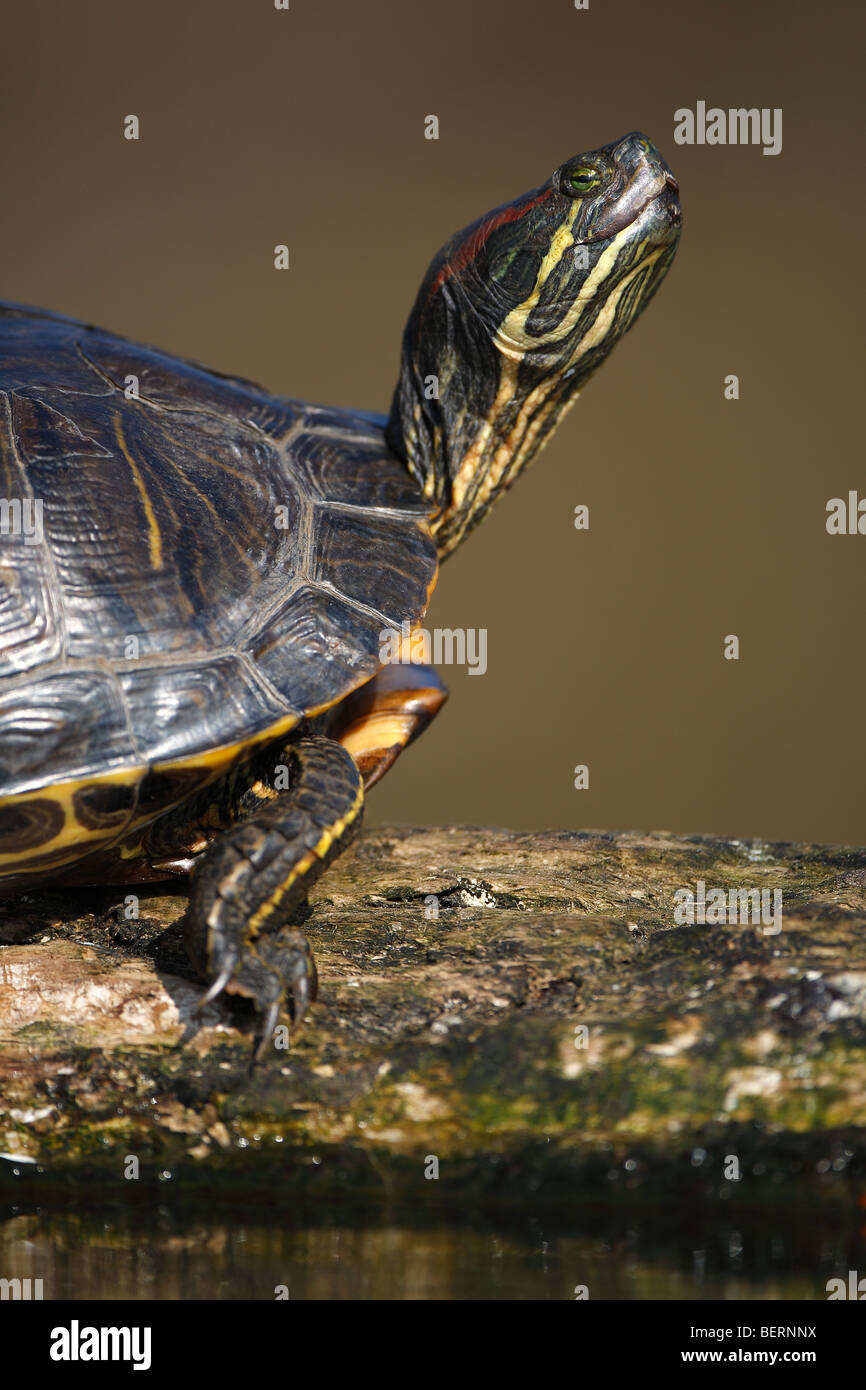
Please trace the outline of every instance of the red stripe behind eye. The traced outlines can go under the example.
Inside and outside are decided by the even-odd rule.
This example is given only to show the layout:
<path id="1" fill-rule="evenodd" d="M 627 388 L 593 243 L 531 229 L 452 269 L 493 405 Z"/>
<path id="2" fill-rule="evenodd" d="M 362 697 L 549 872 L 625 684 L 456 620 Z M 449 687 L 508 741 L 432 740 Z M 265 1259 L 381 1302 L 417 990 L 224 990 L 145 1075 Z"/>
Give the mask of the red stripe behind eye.
<path id="1" fill-rule="evenodd" d="M 552 186 L 548 186 L 534 198 L 526 202 L 511 204 L 503 208 L 479 225 L 458 247 L 453 257 L 439 272 L 430 288 L 424 304 L 424 311 L 433 297 L 448 279 L 464 270 L 477 256 L 494 230 L 503 225 L 520 218 L 551 196 L 555 191 Z"/>

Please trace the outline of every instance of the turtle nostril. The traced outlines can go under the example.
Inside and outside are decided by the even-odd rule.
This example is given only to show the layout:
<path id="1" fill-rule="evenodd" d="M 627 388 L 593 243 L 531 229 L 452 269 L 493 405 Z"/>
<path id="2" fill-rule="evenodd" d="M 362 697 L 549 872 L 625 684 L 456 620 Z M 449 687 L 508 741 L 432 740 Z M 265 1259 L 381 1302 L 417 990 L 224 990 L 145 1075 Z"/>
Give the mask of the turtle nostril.
<path id="1" fill-rule="evenodd" d="M 679 193 L 679 186 L 678 182 L 671 172 L 667 170 L 665 177 L 665 185 L 676 193 Z"/>

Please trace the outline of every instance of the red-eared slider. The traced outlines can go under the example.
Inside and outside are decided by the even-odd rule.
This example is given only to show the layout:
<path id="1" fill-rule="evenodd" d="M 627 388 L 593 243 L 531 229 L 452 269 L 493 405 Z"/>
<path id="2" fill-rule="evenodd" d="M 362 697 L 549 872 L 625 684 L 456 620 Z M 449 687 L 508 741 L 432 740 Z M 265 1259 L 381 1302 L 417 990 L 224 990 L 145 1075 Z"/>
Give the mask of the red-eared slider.
<path id="1" fill-rule="evenodd" d="M 251 997 L 262 1012 L 261 1037 L 268 1038 L 287 990 L 298 1018 L 315 992 L 315 970 L 307 941 L 290 923 L 314 880 L 359 829 L 365 791 L 438 710 L 446 693 L 434 670 L 418 664 L 382 663 L 387 638 L 421 623 L 441 559 L 471 530 L 532 457 L 587 379 L 646 305 L 673 259 L 680 228 L 677 183 L 649 140 L 634 134 L 563 164 L 547 182 L 455 235 L 431 262 L 405 331 L 400 374 L 389 418 L 307 405 L 51 313 L 7 304 L 0 313 L 0 888 L 9 893 L 40 882 L 133 883 L 193 872 L 186 942 L 214 997 L 224 989 Z"/>

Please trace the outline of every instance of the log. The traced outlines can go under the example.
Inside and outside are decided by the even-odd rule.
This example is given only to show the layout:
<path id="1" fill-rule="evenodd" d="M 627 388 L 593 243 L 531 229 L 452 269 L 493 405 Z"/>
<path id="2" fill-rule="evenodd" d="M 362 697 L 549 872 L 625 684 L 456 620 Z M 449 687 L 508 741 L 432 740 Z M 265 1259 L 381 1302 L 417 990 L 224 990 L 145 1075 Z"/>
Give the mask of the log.
<path id="1" fill-rule="evenodd" d="M 661 833 L 547 832 L 405 827 L 370 829 L 330 871 L 311 897 L 304 929 L 313 944 L 320 972 L 320 999 L 288 1042 L 250 1071 L 254 1016 L 245 1001 L 219 1001 L 195 1018 L 201 988 L 181 944 L 186 897 L 173 883 L 139 890 L 138 918 L 128 916 L 127 889 L 47 890 L 5 902 L 0 919 L 0 1146 L 22 1186 L 98 1182 L 133 1156 L 149 1172 L 170 1175 L 202 1190 L 229 1180 L 292 1190 L 417 1189 L 419 1176 L 458 1175 L 462 1191 L 563 1191 L 606 1183 L 715 1191 L 732 1169 L 773 1178 L 863 1178 L 866 1123 L 866 849 L 685 837 Z M 782 891 L 782 928 L 740 921 L 682 923 L 677 892 L 710 888 Z"/>

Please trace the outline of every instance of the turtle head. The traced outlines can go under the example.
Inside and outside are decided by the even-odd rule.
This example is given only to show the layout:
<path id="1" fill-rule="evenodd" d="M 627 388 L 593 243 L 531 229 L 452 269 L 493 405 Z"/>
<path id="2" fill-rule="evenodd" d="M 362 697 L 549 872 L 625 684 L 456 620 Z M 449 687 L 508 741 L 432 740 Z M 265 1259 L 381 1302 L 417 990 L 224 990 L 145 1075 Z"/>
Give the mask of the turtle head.
<path id="1" fill-rule="evenodd" d="M 404 459 L 430 502 L 433 529 L 442 556 L 451 551 L 532 458 L 588 378 L 647 304 L 671 263 L 679 238 L 681 219 L 676 179 L 650 140 L 633 132 L 618 141 L 564 162 L 547 182 L 511 203 L 496 209 L 450 239 L 431 263 L 406 327 L 400 374 L 387 429 L 388 442 Z"/>

